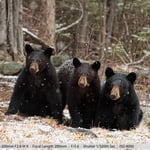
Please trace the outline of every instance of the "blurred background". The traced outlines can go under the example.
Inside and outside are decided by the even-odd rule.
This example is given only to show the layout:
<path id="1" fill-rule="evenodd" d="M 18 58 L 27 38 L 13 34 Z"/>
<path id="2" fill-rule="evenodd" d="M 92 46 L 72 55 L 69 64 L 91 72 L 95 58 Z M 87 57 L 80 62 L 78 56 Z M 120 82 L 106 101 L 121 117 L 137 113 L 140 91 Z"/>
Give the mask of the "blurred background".
<path id="1" fill-rule="evenodd" d="M 80 0 L 24 0 L 1 0 L 0 5 L 0 73 L 4 75 L 17 75 L 20 71 L 24 63 L 25 57 L 24 49 L 23 48 L 25 43 L 30 43 L 33 47 L 38 48 L 40 47 L 44 49 L 46 47 L 51 46 L 55 48 L 55 54 L 52 59 L 55 66 L 58 67 L 67 59 L 74 57 L 78 57 L 89 61 L 100 60 L 102 64 L 102 67 L 99 74 L 104 79 L 104 72 L 106 67 L 109 66 L 113 67 L 118 72 L 123 72 L 127 73 L 133 71 L 137 72 L 138 78 L 135 86 L 141 99 L 147 102 L 150 101 L 150 0 Z"/>

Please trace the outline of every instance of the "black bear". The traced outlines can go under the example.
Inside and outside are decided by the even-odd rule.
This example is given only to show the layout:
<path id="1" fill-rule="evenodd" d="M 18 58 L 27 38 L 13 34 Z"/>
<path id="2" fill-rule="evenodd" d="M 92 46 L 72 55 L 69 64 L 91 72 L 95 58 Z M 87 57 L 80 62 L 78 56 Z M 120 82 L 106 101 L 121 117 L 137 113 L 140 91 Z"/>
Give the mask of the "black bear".
<path id="1" fill-rule="evenodd" d="M 142 118 L 143 113 L 141 109 L 140 110 L 139 100 L 135 91 L 134 87 L 134 83 L 136 79 L 136 73 L 132 72 L 127 75 L 120 73 L 114 73 L 113 69 L 109 67 L 105 70 L 106 81 L 101 90 L 101 94 L 100 99 L 97 110 L 95 121 L 95 125 L 109 129 L 113 129 L 126 130 L 134 129 L 140 122 Z"/>
<path id="2" fill-rule="evenodd" d="M 98 71 L 101 65 L 99 61 L 95 61 L 95 62 L 91 64 L 82 61 L 77 58 L 74 58 L 74 59 L 66 61 L 60 68 L 59 73 L 58 71 L 58 76 L 60 84 L 60 88 L 62 92 L 62 97 L 63 109 L 67 103 L 68 106 L 70 115 L 71 115 L 72 124 L 72 127 L 80 127 L 89 128 L 91 127 L 94 120 L 96 109 L 97 103 L 99 99 L 100 93 L 100 80 L 98 75 Z"/>
<path id="3" fill-rule="evenodd" d="M 59 89 L 59 85 L 55 69 L 51 63 L 50 58 L 52 54 L 53 50 L 52 48 L 48 48 L 44 50 L 39 49 L 35 50 L 28 44 L 25 45 L 25 50 L 27 54 L 26 59 L 26 64 L 24 68 L 20 74 L 15 85 L 14 89 L 9 106 L 8 111 L 7 109 L 6 115 L 11 114 L 15 114 L 18 112 L 31 116 L 33 115 L 46 116 L 51 116 L 55 119 L 57 119 L 60 123 L 62 119 L 62 113 L 61 94 Z"/>

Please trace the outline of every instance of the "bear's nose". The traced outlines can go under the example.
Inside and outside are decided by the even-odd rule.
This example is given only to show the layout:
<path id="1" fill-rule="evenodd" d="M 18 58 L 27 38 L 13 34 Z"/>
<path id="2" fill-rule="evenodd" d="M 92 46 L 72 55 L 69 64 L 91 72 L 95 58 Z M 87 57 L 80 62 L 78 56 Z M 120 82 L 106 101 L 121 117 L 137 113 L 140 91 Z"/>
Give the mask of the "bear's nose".
<path id="1" fill-rule="evenodd" d="M 82 88 L 84 88 L 88 86 L 89 86 L 87 79 L 88 78 L 84 75 L 80 76 L 80 77 L 78 81 L 78 86 Z"/>
<path id="2" fill-rule="evenodd" d="M 120 90 L 119 86 L 116 85 L 112 87 L 110 95 L 110 99 L 115 100 L 119 99 L 120 97 Z"/>
<path id="3" fill-rule="evenodd" d="M 30 73 L 35 74 L 38 72 L 39 72 L 39 68 L 37 63 L 32 63 L 30 66 L 29 71 L 30 69 Z"/>
<path id="4" fill-rule="evenodd" d="M 110 99 L 115 100 L 116 99 L 116 95 L 115 94 L 111 94 L 110 97 Z"/>

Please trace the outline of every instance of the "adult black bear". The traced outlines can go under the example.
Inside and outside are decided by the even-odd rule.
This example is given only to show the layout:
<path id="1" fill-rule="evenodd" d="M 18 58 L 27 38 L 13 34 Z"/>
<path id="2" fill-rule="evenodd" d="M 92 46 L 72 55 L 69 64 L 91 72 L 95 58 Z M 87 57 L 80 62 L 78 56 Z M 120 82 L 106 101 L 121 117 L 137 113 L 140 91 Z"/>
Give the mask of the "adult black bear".
<path id="1" fill-rule="evenodd" d="M 72 121 L 72 126 L 75 127 L 79 127 L 90 128 L 94 119 L 96 110 L 97 103 L 99 99 L 100 93 L 100 80 L 98 75 L 98 71 L 100 67 L 100 62 L 97 61 L 92 64 L 80 61 L 78 58 L 74 58 L 73 60 L 69 60 L 64 63 L 60 68 L 59 73 L 58 71 L 58 76 L 62 93 L 63 100 L 63 109 L 67 102 Z"/>
<path id="2" fill-rule="evenodd" d="M 127 75 L 124 74 L 114 73 L 113 69 L 108 67 L 105 72 L 106 77 L 106 81 L 102 88 L 101 96 L 100 99 L 97 110 L 96 116 L 95 125 L 98 126 L 110 129 L 112 129 L 129 130 L 135 128 L 140 122 L 142 118 L 142 111 L 140 108 L 139 104 L 139 100 L 135 91 L 133 85 L 136 79 L 136 75 L 133 71 Z"/>
<path id="3" fill-rule="evenodd" d="M 51 116 L 55 119 L 59 119 L 58 120 L 60 123 L 62 119 L 62 112 L 61 95 L 59 89 L 58 79 L 57 78 L 55 69 L 51 63 L 50 61 L 50 57 L 52 54 L 53 50 L 52 48 L 48 48 L 45 50 L 34 50 L 29 44 L 25 44 L 25 49 L 27 54 L 26 59 L 26 64 L 24 68 L 18 78 L 12 95 L 8 110 L 7 110 L 6 114 L 15 114 L 18 112 L 29 115 L 50 116 Z"/>

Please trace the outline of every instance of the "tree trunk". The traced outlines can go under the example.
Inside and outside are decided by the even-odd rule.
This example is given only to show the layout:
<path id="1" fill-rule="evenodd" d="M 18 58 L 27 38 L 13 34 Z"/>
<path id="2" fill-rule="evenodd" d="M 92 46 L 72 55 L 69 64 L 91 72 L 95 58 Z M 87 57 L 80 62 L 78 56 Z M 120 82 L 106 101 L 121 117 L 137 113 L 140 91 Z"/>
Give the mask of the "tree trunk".
<path id="1" fill-rule="evenodd" d="M 30 15 L 32 15 L 32 17 L 29 17 L 29 15 L 25 16 L 25 23 L 24 21 L 26 28 L 27 28 L 40 38 L 43 41 L 48 45 L 54 47 L 55 49 L 55 0 L 25 0 L 24 3 L 24 7 L 30 9 Z"/>
<path id="2" fill-rule="evenodd" d="M 79 24 L 77 28 L 77 46 L 76 48 L 79 56 L 84 58 L 87 55 L 88 51 L 88 46 L 89 48 L 88 41 L 88 12 L 89 0 L 83 0 L 81 1 L 83 8 L 83 18 Z"/>
<path id="3" fill-rule="evenodd" d="M 112 0 L 110 1 L 109 10 L 107 16 L 107 25 L 106 30 L 107 34 L 106 39 L 106 51 L 108 51 L 108 47 L 109 47 L 111 43 L 111 39 L 112 31 L 114 23 L 114 19 L 116 14 L 117 0 Z"/>
<path id="4" fill-rule="evenodd" d="M 39 19 L 44 23 L 43 25 L 39 31 L 39 37 L 44 41 L 51 46 L 55 47 L 55 0 L 42 0 L 41 2 L 41 6 L 39 12 L 41 13 L 40 17 L 41 16 Z"/>
<path id="5" fill-rule="evenodd" d="M 103 59 L 104 57 L 104 52 L 106 41 L 105 42 L 106 32 L 106 0 L 103 1 L 103 2 L 100 0 L 99 0 L 99 4 L 100 18 L 100 23 L 99 28 L 100 26 L 99 41 L 100 48 L 99 51 L 99 59 Z"/>
<path id="6" fill-rule="evenodd" d="M 5 0 L 1 0 L 3 1 L 0 1 L 0 12 L 1 10 L 0 17 L 0 36 L 1 34 L 0 39 L 0 50 L 3 50 L 3 48 L 6 52 L 7 47 L 6 46 L 7 36 L 6 29 L 7 31 L 6 22 L 6 4 Z"/>
<path id="7" fill-rule="evenodd" d="M 0 32 L 2 36 L 0 38 L 0 49 L 5 51 L 9 53 L 14 61 L 23 61 L 23 41 L 22 24 L 22 0 L 1 0 L 0 3 L 0 8 L 1 13 L 0 14 Z"/>

